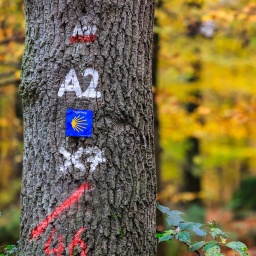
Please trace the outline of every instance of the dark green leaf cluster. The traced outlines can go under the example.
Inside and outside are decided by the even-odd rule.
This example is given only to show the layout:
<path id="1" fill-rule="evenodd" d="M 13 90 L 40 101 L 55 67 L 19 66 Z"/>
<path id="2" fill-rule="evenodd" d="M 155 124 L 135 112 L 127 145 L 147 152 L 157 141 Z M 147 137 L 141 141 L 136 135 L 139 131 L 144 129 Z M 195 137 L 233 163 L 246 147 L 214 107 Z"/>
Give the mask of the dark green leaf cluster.
<path id="1" fill-rule="evenodd" d="M 188 252 L 194 252 L 200 256 L 204 255 L 207 256 L 225 256 L 221 252 L 221 247 L 227 247 L 236 251 L 239 255 L 244 256 L 248 256 L 247 246 L 241 242 L 232 242 L 226 243 L 227 233 L 216 227 L 215 221 L 204 225 L 200 223 L 188 222 L 185 220 L 183 218 L 184 213 L 176 210 L 171 210 L 167 207 L 161 205 L 157 203 L 157 207 L 164 215 L 167 223 L 170 229 L 160 233 L 156 234 L 159 242 L 168 241 L 174 239 L 178 240 L 183 243 L 188 247 Z M 196 235 L 198 236 L 205 237 L 207 234 L 206 230 L 200 229 L 204 226 L 209 229 L 209 233 L 214 240 L 208 241 L 203 241 L 191 242 L 192 235 Z"/>
<path id="2" fill-rule="evenodd" d="M 0 256 L 12 256 L 17 255 L 18 251 L 18 249 L 16 245 L 7 245 L 4 249 L 4 254 L 0 254 Z"/>

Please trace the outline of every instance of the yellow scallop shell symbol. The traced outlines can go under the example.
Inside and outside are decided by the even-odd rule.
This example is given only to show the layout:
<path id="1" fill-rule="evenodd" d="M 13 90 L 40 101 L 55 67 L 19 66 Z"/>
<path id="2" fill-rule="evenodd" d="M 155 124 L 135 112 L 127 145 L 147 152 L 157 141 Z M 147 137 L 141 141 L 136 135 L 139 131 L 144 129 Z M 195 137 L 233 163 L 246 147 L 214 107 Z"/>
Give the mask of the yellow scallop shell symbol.
<path id="1" fill-rule="evenodd" d="M 82 130 L 85 129 L 86 127 L 86 120 L 83 119 L 83 117 L 77 116 L 73 118 L 71 122 L 71 125 L 74 130 L 78 132 L 84 131 Z"/>

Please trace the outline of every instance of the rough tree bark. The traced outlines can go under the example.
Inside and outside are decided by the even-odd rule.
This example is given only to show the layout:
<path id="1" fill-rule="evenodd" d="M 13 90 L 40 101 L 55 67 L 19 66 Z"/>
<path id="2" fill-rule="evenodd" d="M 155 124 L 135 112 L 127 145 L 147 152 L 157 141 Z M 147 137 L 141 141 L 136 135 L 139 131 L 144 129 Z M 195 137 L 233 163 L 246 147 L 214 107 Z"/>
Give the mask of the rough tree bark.
<path id="1" fill-rule="evenodd" d="M 26 24 L 26 43 L 23 61 L 22 83 L 20 89 L 23 100 L 24 124 L 24 162 L 21 198 L 22 210 L 21 214 L 20 255 L 24 256 L 55 255 L 107 256 L 116 255 L 156 255 L 155 222 L 155 198 L 156 186 L 153 141 L 153 122 L 151 64 L 152 35 L 154 0 L 102 0 L 42 0 L 25 0 Z M 80 110 L 93 110 L 93 137 L 65 137 L 66 109 Z"/>

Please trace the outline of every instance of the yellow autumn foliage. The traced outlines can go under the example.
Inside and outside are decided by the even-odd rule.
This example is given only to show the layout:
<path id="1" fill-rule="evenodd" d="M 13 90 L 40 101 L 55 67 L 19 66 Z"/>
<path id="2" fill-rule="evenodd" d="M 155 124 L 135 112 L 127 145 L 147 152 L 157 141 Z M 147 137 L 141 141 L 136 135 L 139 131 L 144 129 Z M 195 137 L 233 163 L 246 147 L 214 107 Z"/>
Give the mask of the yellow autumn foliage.
<path id="1" fill-rule="evenodd" d="M 202 176 L 202 192 L 206 202 L 223 202 L 228 201 L 239 184 L 240 180 L 247 175 L 256 175 L 256 151 L 255 147 L 256 135 L 256 86 L 255 82 L 256 66 L 256 1 L 192 1 L 162 1 L 162 6 L 156 11 L 157 25 L 157 32 L 160 36 L 159 73 L 159 84 L 156 98 L 159 109 L 161 142 L 164 149 L 163 158 L 164 182 L 176 180 L 178 185 L 182 183 L 182 155 L 185 151 L 185 144 L 186 138 L 192 137 L 200 140 L 200 155 L 195 162 L 196 172 Z M 192 113 L 187 111 L 186 106 L 193 103 L 198 106 Z M 223 183 L 227 192 L 225 198 L 218 198 L 223 187 Z M 246 160 L 249 170 L 243 171 L 243 165 Z M 200 92 L 200 97 L 193 96 L 194 92 Z M 219 168 L 223 174 L 221 177 L 217 175 Z M 209 176 L 211 180 L 215 180 L 214 185 L 209 181 Z M 208 195 L 212 194 L 212 198 Z"/>

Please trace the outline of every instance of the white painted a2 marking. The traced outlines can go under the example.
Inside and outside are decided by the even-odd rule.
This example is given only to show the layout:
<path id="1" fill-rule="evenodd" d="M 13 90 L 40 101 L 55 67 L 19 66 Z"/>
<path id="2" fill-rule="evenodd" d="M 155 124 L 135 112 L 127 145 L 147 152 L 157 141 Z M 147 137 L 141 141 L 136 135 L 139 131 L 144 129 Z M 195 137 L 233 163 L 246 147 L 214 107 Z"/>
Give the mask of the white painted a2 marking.
<path id="1" fill-rule="evenodd" d="M 68 170 L 68 168 L 72 166 L 72 165 L 76 168 L 80 169 L 81 171 L 85 171 L 85 166 L 80 160 L 83 155 L 87 155 L 87 161 L 90 165 L 90 172 L 94 172 L 95 171 L 98 164 L 106 162 L 106 159 L 103 154 L 103 151 L 96 147 L 89 147 L 85 149 L 81 147 L 75 152 L 72 154 L 62 147 L 59 149 L 59 153 L 64 156 L 64 163 L 65 164 L 60 167 L 60 171 L 64 173 Z"/>
<path id="2" fill-rule="evenodd" d="M 95 98 L 99 98 L 101 95 L 101 93 L 95 90 L 98 84 L 99 75 L 97 71 L 91 68 L 87 68 L 84 73 L 84 77 L 91 76 L 92 76 L 92 78 L 89 86 L 83 93 L 82 91 L 76 74 L 74 69 L 71 69 L 67 75 L 64 81 L 61 85 L 58 92 L 58 97 L 62 97 L 63 96 L 65 92 L 75 92 L 76 96 L 78 97 Z"/>

